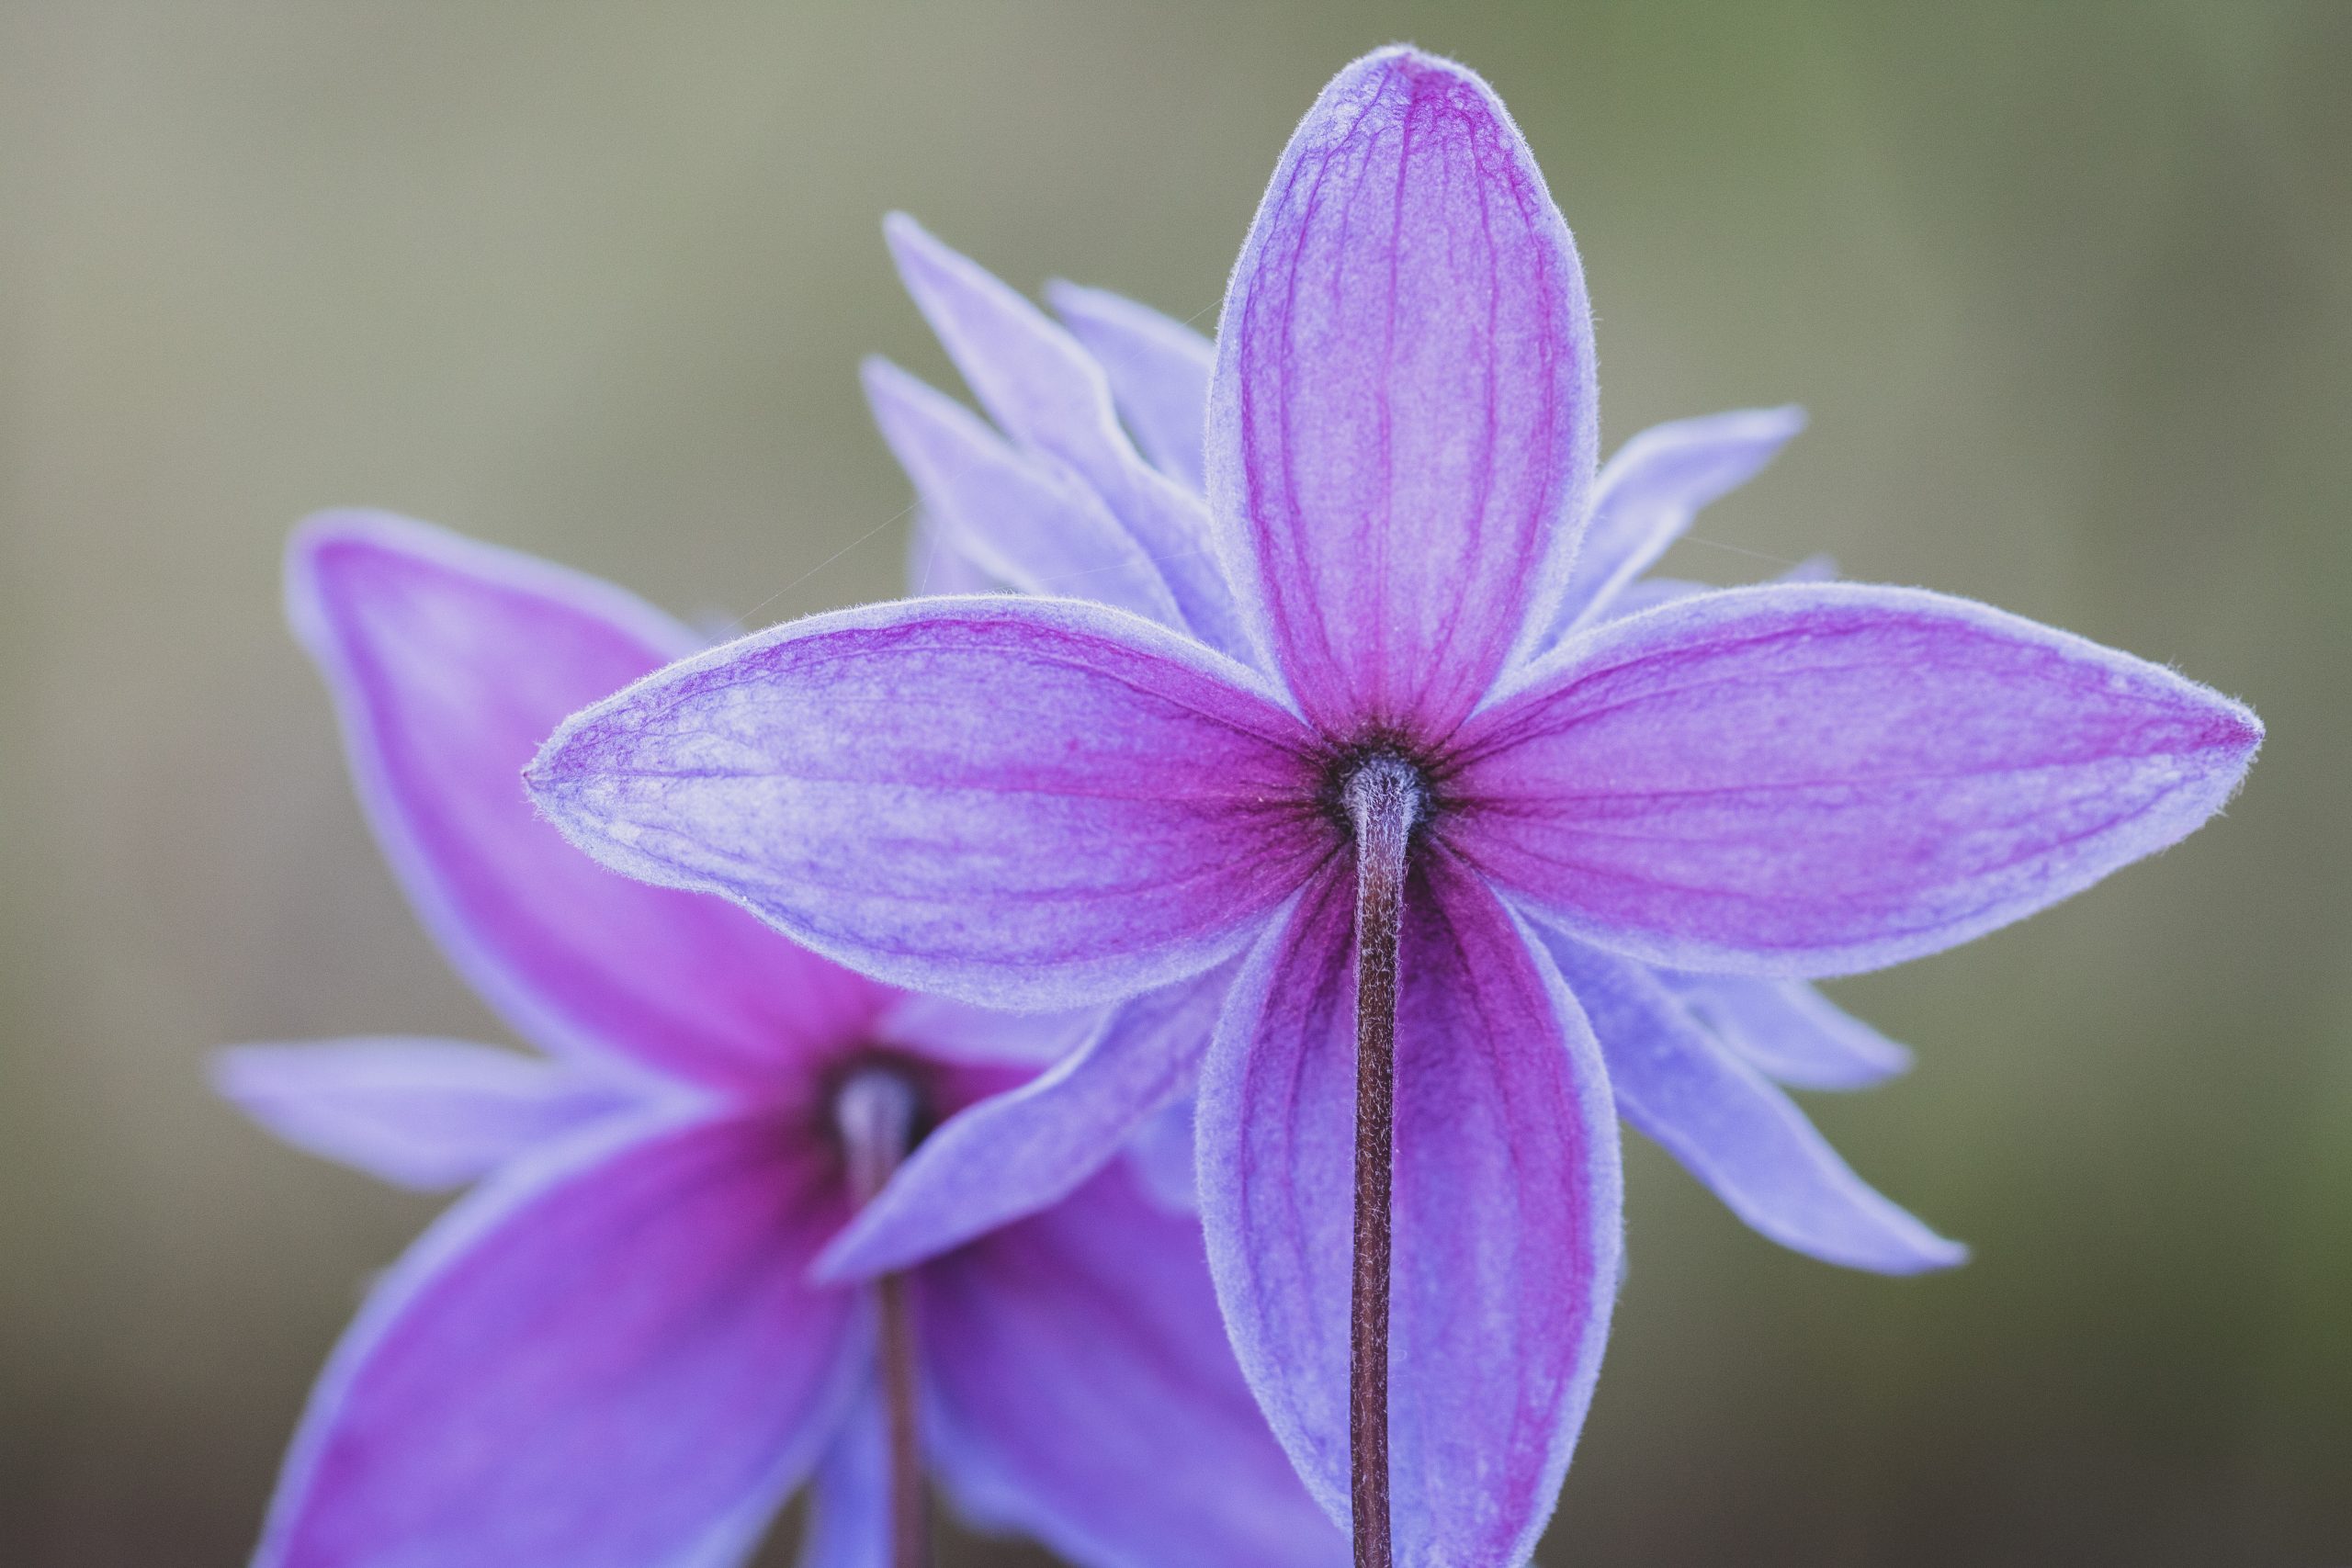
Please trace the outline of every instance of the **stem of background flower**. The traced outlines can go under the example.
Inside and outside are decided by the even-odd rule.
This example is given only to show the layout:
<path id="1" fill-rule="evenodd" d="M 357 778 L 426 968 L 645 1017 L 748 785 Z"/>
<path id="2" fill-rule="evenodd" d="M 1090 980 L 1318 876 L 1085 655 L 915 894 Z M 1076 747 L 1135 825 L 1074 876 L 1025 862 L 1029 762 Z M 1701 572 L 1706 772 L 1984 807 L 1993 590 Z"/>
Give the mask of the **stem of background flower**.
<path id="1" fill-rule="evenodd" d="M 925 1568 L 930 1560 L 927 1507 L 917 1424 L 916 1355 L 910 1303 L 903 1274 L 883 1274 L 875 1283 L 888 1432 L 891 1568 Z M 916 1089 L 902 1077 L 883 1067 L 861 1070 L 842 1085 L 833 1108 L 848 1165 L 849 1182 L 855 1203 L 864 1206 L 886 1184 L 910 1149 L 918 1107 Z"/>
<path id="2" fill-rule="evenodd" d="M 1354 1568 L 1391 1568 L 1388 1378 L 1397 963 L 1408 839 L 1424 800 L 1419 773 L 1399 758 L 1375 757 L 1360 765 L 1344 784 L 1344 801 L 1354 826 L 1357 871 L 1356 1125 L 1350 1380 L 1351 1499 Z"/>

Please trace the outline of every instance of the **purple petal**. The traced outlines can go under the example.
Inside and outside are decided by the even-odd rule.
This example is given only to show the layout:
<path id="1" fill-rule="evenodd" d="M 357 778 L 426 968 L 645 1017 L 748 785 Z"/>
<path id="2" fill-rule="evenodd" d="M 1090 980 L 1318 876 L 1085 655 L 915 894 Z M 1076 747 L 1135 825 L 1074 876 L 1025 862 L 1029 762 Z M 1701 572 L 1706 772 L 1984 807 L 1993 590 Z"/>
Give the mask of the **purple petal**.
<path id="1" fill-rule="evenodd" d="M 796 1568 L 891 1568 L 888 1437 L 880 1393 L 870 1385 L 854 1400 L 817 1469 L 809 1489 L 807 1523 Z"/>
<path id="2" fill-rule="evenodd" d="M 1126 1149 L 1129 1168 L 1148 1195 L 1171 1213 L 1197 1214 L 1199 1205 L 1196 1178 L 1196 1100 L 1188 1091 L 1147 1118 L 1137 1128 Z"/>
<path id="3" fill-rule="evenodd" d="M 1357 61 L 1326 88 L 1286 149 L 1234 272 L 1221 322 L 1208 436 L 1209 492 L 1230 570 L 1255 587 L 1262 636 L 1309 717 L 1343 734 L 1370 723 L 1435 739 L 1470 712 L 1495 679 L 1535 606 L 1555 598 L 1590 485 L 1597 426 L 1589 312 L 1573 245 L 1524 142 L 1494 94 L 1464 68 L 1398 47 Z"/>
<path id="4" fill-rule="evenodd" d="M 898 983 L 996 1007 L 1062 1008 L 1133 993 L 1198 972 L 1228 955 L 1330 849 L 1337 832 L 1314 808 L 1309 736 L 1240 666 L 1136 617 L 1080 603 L 992 597 L 876 605 L 781 626 L 679 665 L 567 723 L 534 766 L 531 784 L 543 807 L 582 848 L 634 876 L 727 894 L 822 953 Z"/>
<path id="5" fill-rule="evenodd" d="M 1206 1272 L 1198 1225 L 1152 1206 L 1121 1169 L 1102 1174 L 1065 1202 L 926 1267 L 918 1278 L 936 1456 L 952 1497 L 979 1519 L 1020 1529 L 1075 1562 L 1156 1564 L 1156 1568 L 1271 1568 L 1345 1562 L 1345 1543 L 1306 1494 L 1266 1427 L 1233 1360 Z"/>
<path id="6" fill-rule="evenodd" d="M 1618 1107 L 1632 1124 L 1664 1147 L 1752 1228 L 1783 1246 L 1832 1263 L 1885 1273 L 1906 1275 L 1964 1262 L 1966 1249 L 1938 1235 L 1857 1178 L 1795 1106 L 1735 1055 L 1713 1041 L 1664 984 L 1643 968 L 1557 934 L 1545 932 L 1546 948 L 1588 1015 L 1604 1055 Z"/>
<path id="7" fill-rule="evenodd" d="M 1602 468 L 1595 486 L 1591 512 L 1567 585 L 1552 615 L 1551 630 L 1535 646 L 1546 649 L 1581 621 L 1614 612 L 1613 599 L 1657 561 L 1704 506 L 1752 479 L 1806 423 L 1801 408 L 1739 411 L 1653 426 L 1634 436 Z"/>
<path id="8" fill-rule="evenodd" d="M 1103 1019 L 1101 1009 L 1075 1009 L 1053 1012 L 1014 1012 L 975 1007 L 943 997 L 908 995 L 875 1025 L 873 1041 L 940 1064 L 1043 1068 L 1063 1059 L 1094 1037 Z"/>
<path id="9" fill-rule="evenodd" d="M 1399 1012 L 1391 1411 L 1396 1561 L 1411 1568 L 1524 1561 L 1552 1507 L 1598 1374 L 1621 1255 L 1617 1124 L 1599 1053 L 1574 1000 L 1524 932 L 1479 881 L 1440 853 L 1408 885 Z M 1245 962 L 1201 1079 L 1201 1203 L 1220 1296 L 1245 1371 L 1301 1474 L 1335 1519 L 1348 1517 L 1347 1404 L 1353 1107 L 1352 886 L 1340 872 L 1320 879 Z"/>
<path id="10" fill-rule="evenodd" d="M 1695 595 L 1719 591 L 1713 586 L 1701 581 L 1652 576 L 1644 577 L 1613 592 L 1589 613 L 1589 618 L 1621 618 Z M 1776 583 L 1805 583 L 1837 581 L 1838 568 L 1834 556 L 1815 553 L 1767 581 Z"/>
<path id="11" fill-rule="evenodd" d="M 1138 545 L 1087 486 L 1045 461 L 1023 457 L 960 404 L 884 361 L 870 358 L 863 367 L 865 389 L 880 430 L 913 482 L 926 515 L 988 574 L 1022 592 L 1071 595 L 1107 604 L 1180 628 L 1182 621 L 1160 575 Z"/>
<path id="12" fill-rule="evenodd" d="M 1204 492 L 1204 453 L 1207 395 L 1215 359 L 1214 343 L 1193 328 L 1148 307 L 1107 291 L 1057 281 L 1048 285 L 1047 296 L 1056 311 L 1105 372 L 1118 410 L 1148 457 L 1161 470 L 1196 494 Z"/>
<path id="13" fill-rule="evenodd" d="M 1742 588 L 1701 596 L 1583 632 L 1461 732 L 1445 838 L 1498 882 L 1593 944 L 1670 967 L 1797 976 L 1842 974 L 1881 966 L 1951 946 L 2045 907 L 2182 838 L 2221 807 L 2244 774 L 2262 733 L 2248 709 L 2159 667 L 1984 606 L 1915 590 L 1831 583 Z"/>
<path id="14" fill-rule="evenodd" d="M 427 1562 L 446 1568 L 639 1568 L 648 1563 L 714 1563 L 748 1540 L 791 1484 L 814 1462 L 866 1369 L 865 1318 L 856 1292 L 810 1290 L 802 1278 L 818 1244 L 843 1217 L 835 1174 L 770 1122 L 728 1119 L 574 1142 L 558 1157 L 520 1167 L 460 1202 L 387 1275 L 334 1354 L 297 1436 L 256 1562 L 259 1568 Z"/>
<path id="15" fill-rule="evenodd" d="M 400 1186 L 426 1190 L 460 1187 L 543 1144 L 643 1102 L 627 1089 L 561 1063 L 446 1040 L 371 1038 L 293 1045 L 264 1044 L 234 1048 L 217 1054 L 212 1075 L 219 1092 L 285 1142 Z"/>
<path id="16" fill-rule="evenodd" d="M 942 1124 L 827 1248 L 819 1262 L 819 1278 L 837 1280 L 875 1275 L 905 1268 L 1058 1201 L 1102 1168 L 1147 1118 L 1189 1088 L 1232 977 L 1227 965 L 1121 1003 L 1083 1046 L 1027 1084 L 964 1109 Z"/>
<path id="17" fill-rule="evenodd" d="M 918 505 L 909 534 L 907 575 L 909 596 L 969 594 L 1003 590 L 1004 584 L 979 565 L 963 547 L 961 541 L 941 527 L 937 519 Z"/>
<path id="18" fill-rule="evenodd" d="M 1661 971 L 1657 975 L 1728 1046 L 1769 1077 L 1797 1089 L 1850 1090 L 1871 1087 L 1908 1071 L 1912 1062 L 1911 1051 L 1840 1010 L 1805 982 Z"/>
<path id="19" fill-rule="evenodd" d="M 1103 370 L 1072 336 L 1013 290 L 969 260 L 939 243 L 906 214 L 892 214 L 885 231 L 906 286 L 988 414 L 1020 446 L 1057 459 L 1091 485 L 1162 573 L 1191 630 L 1219 650 L 1237 657 L 1248 653 L 1228 587 L 1211 552 L 1206 513 L 1201 500 L 1143 461 L 1121 430 Z"/>
<path id="20" fill-rule="evenodd" d="M 527 1037 L 548 1050 L 611 1056 L 721 1087 L 767 1082 L 808 1049 L 858 1032 L 888 998 L 872 984 L 790 946 L 740 912 L 710 900 L 631 884 L 586 861 L 534 813 L 520 777 L 543 737 L 572 711 L 618 690 L 694 646 L 692 636 L 632 598 L 591 579 L 384 513 L 324 513 L 298 531 L 288 556 L 288 608 L 297 634 L 321 665 L 338 706 L 360 799 L 421 917 L 463 975 Z"/>

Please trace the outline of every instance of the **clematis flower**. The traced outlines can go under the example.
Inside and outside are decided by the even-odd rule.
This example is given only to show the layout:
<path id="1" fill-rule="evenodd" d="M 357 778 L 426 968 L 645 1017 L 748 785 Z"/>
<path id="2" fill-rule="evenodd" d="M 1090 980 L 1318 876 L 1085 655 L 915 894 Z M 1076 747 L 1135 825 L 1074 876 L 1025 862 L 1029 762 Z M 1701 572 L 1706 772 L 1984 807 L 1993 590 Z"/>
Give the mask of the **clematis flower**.
<path id="1" fill-rule="evenodd" d="M 1723 590 L 1589 623 L 1572 604 L 1598 451 L 1589 312 L 1569 235 L 1500 102 L 1465 69 L 1401 47 L 1356 62 L 1325 90 L 1282 158 L 1233 274 L 1217 334 L 1204 449 L 1207 511 L 1125 443 L 1106 400 L 1042 395 L 1054 378 L 1021 367 L 1052 343 L 1002 341 L 974 383 L 1005 431 L 1080 479 L 1161 576 L 1120 579 L 1121 604 L 1005 596 L 920 599 L 812 617 L 683 661 L 570 720 L 531 767 L 533 795 L 575 843 L 646 881 L 720 892 L 861 973 L 987 1004 L 1049 1009 L 1142 994 L 1219 1010 L 1199 1086 L 1197 1181 L 1217 1293 L 1245 1372 L 1291 1458 L 1366 1565 L 1521 1562 L 1548 1515 L 1598 1373 L 1621 1253 L 1615 1100 L 1589 1017 L 1649 1006 L 1646 967 L 1786 979 L 1851 973 L 1939 951 L 2046 907 L 2192 830 L 2227 799 L 2260 739 L 2246 709 L 2156 666 L 1980 605 L 1917 590 L 1808 582 Z M 1102 575 L 1128 569 L 1098 534 Z"/>
<path id="2" fill-rule="evenodd" d="M 1860 1182 L 1769 1077 L 1810 1089 L 1860 1089 L 1904 1070 L 1909 1055 L 1804 984 L 1637 967 L 1638 977 L 1589 982 L 1621 1005 L 1588 1008 L 1623 1114 L 1673 1154 L 1763 1235 L 1831 1262 L 1898 1274 L 1950 1265 L 1966 1255 Z M 1192 1031 L 1152 1036 L 1170 1058 L 1140 1072 L 1138 1042 L 1106 1032 L 1063 1072 L 962 1112 L 829 1250 L 829 1264 L 843 1271 L 916 1259 L 1066 1192 L 1110 1154 L 1117 1128 L 1132 1125 L 1138 1168 L 1170 1202 L 1190 1202 L 1192 1118 L 1170 1087 L 1190 1078 L 1215 1018 L 1204 1008 Z M 1196 492 L 1214 352 L 1208 339 L 1146 307 L 1104 292 L 1057 284 L 1050 293 L 1080 344 L 1073 345 L 1018 294 L 900 218 L 891 234 L 910 289 L 940 325 L 944 346 L 980 388 L 1042 375 L 1035 398 L 1100 401 L 1107 395 L 1155 468 Z M 877 420 L 917 484 L 921 523 L 910 544 L 910 585 L 916 593 L 1006 588 L 1096 597 L 1086 540 L 1116 533 L 1109 504 L 1050 455 L 1001 438 L 950 400 L 878 360 L 865 373 Z M 1570 627 L 1703 592 L 1702 585 L 1643 575 L 1709 502 L 1754 476 L 1804 424 L 1802 411 L 1783 407 L 1680 421 L 1637 434 L 1600 470 L 1574 581 L 1555 621 L 1562 637 Z M 1835 570 L 1818 557 L 1783 575 L 1782 581 L 1822 581 Z M 1564 937 L 1549 935 L 1564 970 L 1593 963 Z"/>
<path id="3" fill-rule="evenodd" d="M 926 1472 L 974 1521 L 1033 1535 L 1080 1564 L 1324 1563 L 1345 1551 L 1269 1436 L 1225 1341 L 1195 1224 L 1170 1213 L 1115 1166 L 1046 1210 L 871 1285 L 812 1282 L 809 1262 L 938 1120 L 1023 1081 L 1096 1021 L 1085 1016 L 1011 1019 L 880 986 L 800 949 L 723 902 L 619 879 L 564 845 L 524 798 L 518 770 L 558 717 L 693 648 L 686 631 L 606 585 L 398 519 L 343 513 L 307 525 L 289 554 L 289 609 L 335 694 L 362 799 L 413 902 L 458 968 L 544 1056 L 443 1041 L 373 1040 L 229 1052 L 220 1072 L 227 1094 L 294 1143 L 413 1187 L 478 1184 L 378 1284 L 312 1395 L 255 1559 L 270 1568 L 385 1564 L 717 1567 L 746 1557 L 786 1497 L 814 1478 L 806 1568 L 920 1563 Z"/>

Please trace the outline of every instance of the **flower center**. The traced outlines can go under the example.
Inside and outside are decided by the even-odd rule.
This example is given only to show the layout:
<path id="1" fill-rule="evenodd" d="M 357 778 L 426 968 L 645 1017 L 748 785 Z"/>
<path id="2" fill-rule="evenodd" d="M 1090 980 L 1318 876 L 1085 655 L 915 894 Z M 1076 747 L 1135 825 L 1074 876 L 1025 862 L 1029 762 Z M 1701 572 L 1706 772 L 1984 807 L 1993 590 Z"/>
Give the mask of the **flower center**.
<path id="1" fill-rule="evenodd" d="M 1361 848 L 1369 824 L 1401 820 L 1406 832 L 1442 813 L 1442 805 L 1431 768 L 1405 743 L 1383 737 L 1338 748 L 1328 765 L 1319 799 L 1325 811 Z"/>

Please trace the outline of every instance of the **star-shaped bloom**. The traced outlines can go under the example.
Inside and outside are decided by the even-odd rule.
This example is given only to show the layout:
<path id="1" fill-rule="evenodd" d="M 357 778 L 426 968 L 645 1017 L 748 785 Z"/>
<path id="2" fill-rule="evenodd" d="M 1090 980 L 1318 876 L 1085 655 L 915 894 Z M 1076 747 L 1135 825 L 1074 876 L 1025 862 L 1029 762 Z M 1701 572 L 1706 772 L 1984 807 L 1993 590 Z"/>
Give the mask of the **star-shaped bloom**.
<path id="1" fill-rule="evenodd" d="M 390 516 L 344 513 L 307 525 L 289 554 L 289 611 L 335 695 L 362 800 L 408 894 L 454 964 L 544 1056 L 435 1040 L 245 1047 L 224 1057 L 223 1089 L 289 1141 L 414 1187 L 479 1183 L 382 1280 L 326 1369 L 291 1451 L 256 1562 L 270 1568 L 385 1567 L 717 1568 L 745 1557 L 789 1493 L 816 1479 L 807 1568 L 870 1568 L 907 1561 L 926 1470 L 976 1522 L 1032 1534 L 1080 1564 L 1329 1563 L 1344 1551 L 1266 1430 L 1224 1337 L 1196 1224 L 1153 1202 L 1124 1167 L 1108 1168 L 1049 1208 L 873 1285 L 813 1282 L 809 1264 L 933 1123 L 1023 1080 L 1095 1022 L 1085 1015 L 1016 1019 L 900 992 L 820 959 L 721 901 L 620 879 L 573 851 L 531 810 L 519 771 L 560 716 L 694 649 L 698 638 L 607 585 Z"/>
<path id="2" fill-rule="evenodd" d="M 1621 1259 L 1615 1101 L 1589 1015 L 1655 1001 L 1639 966 L 1790 979 L 1855 972 L 1939 951 L 2038 910 L 2190 832 L 2227 799 L 2260 739 L 2247 710 L 2164 669 L 1980 605 L 1915 589 L 1797 582 L 1701 593 L 1619 618 L 1585 621 L 1572 604 L 1598 450 L 1589 313 L 1569 235 L 1500 102 L 1460 66 L 1393 48 L 1342 71 L 1294 135 L 1236 265 L 1216 337 L 1200 504 L 1128 446 L 1107 400 L 1038 394 L 1055 379 L 996 358 L 974 386 L 1005 431 L 1080 479 L 1156 576 L 1098 534 L 1099 600 L 932 597 L 809 618 L 682 662 L 572 719 L 532 765 L 533 794 L 575 843 L 647 881 L 721 892 L 861 973 L 986 1004 L 1052 1009 L 1145 993 L 1221 998 L 1198 1096 L 1198 1186 L 1217 1293 L 1246 1374 L 1308 1487 L 1354 1534 L 1358 1562 L 1453 1567 L 1523 1561 L 1550 1509 L 1597 1376 Z"/>

